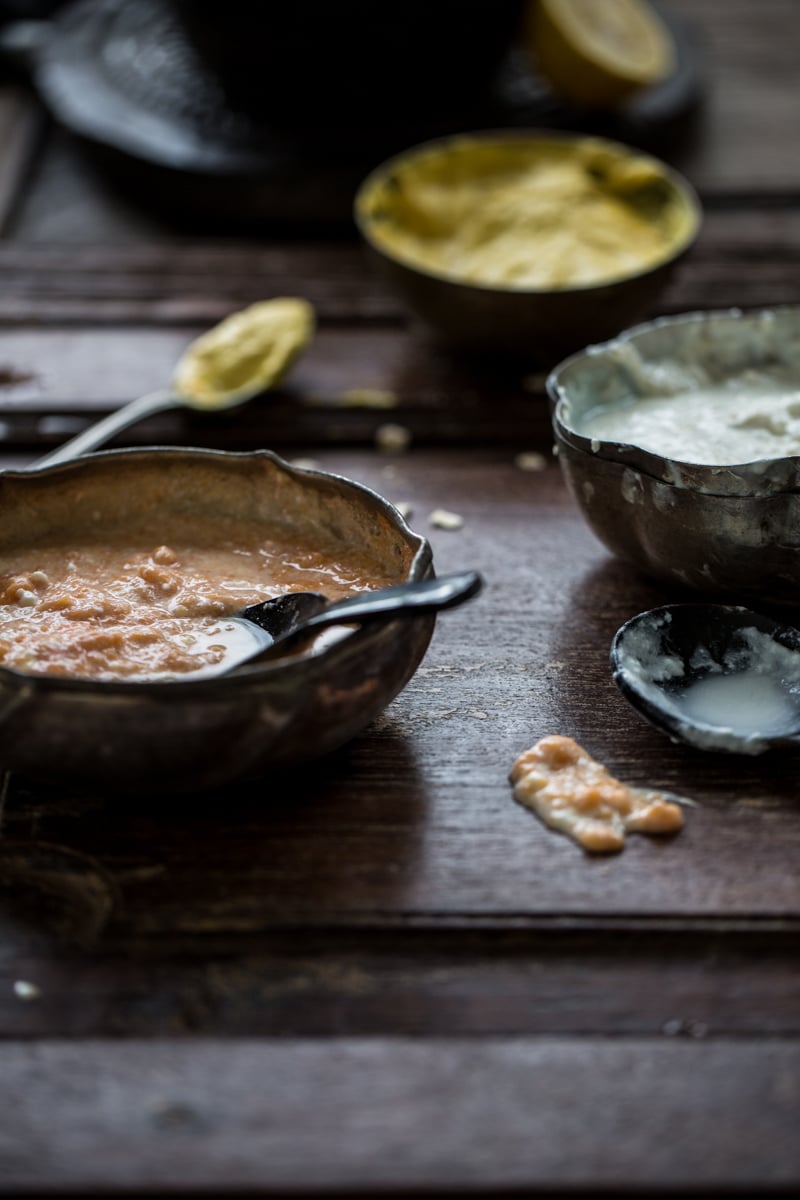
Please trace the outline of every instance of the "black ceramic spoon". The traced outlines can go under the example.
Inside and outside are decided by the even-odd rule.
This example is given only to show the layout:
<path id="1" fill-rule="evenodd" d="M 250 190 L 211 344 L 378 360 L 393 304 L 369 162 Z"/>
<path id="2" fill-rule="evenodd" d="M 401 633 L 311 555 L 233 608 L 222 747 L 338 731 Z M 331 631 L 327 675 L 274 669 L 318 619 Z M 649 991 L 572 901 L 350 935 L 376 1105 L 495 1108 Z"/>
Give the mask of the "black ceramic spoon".
<path id="1" fill-rule="evenodd" d="M 288 593 L 248 607 L 236 615 L 219 619 L 220 634 L 215 634 L 214 639 L 227 645 L 225 658 L 215 666 L 187 675 L 187 679 L 223 674 L 244 663 L 269 654 L 278 645 L 283 651 L 293 643 L 334 625 L 362 624 L 430 614 L 459 605 L 477 594 L 482 588 L 482 577 L 474 570 L 357 594 L 332 604 L 321 594 L 309 592 Z"/>
<path id="2" fill-rule="evenodd" d="M 636 710 L 674 739 L 705 750 L 754 755 L 775 747 L 800 745 L 800 630 L 741 607 L 711 604 L 682 604 L 654 609 L 636 616 L 619 629 L 610 648 L 614 681 Z"/>

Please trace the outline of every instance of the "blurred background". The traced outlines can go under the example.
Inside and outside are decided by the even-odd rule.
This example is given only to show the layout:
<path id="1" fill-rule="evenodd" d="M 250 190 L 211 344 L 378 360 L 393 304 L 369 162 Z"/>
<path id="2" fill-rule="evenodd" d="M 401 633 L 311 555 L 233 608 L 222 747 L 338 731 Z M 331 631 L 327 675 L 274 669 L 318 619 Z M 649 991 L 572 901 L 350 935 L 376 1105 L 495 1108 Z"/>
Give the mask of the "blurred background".
<path id="1" fill-rule="evenodd" d="M 87 227 L 95 237 L 113 225 L 109 212 L 99 216 L 92 184 L 116 186 L 118 199 L 181 228 L 264 229 L 271 225 L 347 225 L 355 186 L 367 171 L 389 155 L 428 138 L 470 129 L 543 127 L 601 133 L 671 158 L 686 154 L 706 90 L 708 45 L 726 30 L 725 5 L 718 5 L 722 29 L 704 28 L 688 0 L 655 6 L 674 52 L 667 74 L 631 95 L 590 103 L 542 70 L 541 37 L 530 17 L 537 5 L 519 0 L 416 0 L 388 9 L 358 0 L 253 5 L 244 0 L 127 0 L 6 0 L 0 7 L 1 77 L 34 91 L 55 125 L 60 154 L 48 169 L 63 168 L 64 203 L 49 232 L 82 234 L 75 207 L 85 203 Z M 97 172 L 80 197 L 67 160 L 78 150 Z M 38 213 L 38 236 L 46 233 L 47 215 Z"/>

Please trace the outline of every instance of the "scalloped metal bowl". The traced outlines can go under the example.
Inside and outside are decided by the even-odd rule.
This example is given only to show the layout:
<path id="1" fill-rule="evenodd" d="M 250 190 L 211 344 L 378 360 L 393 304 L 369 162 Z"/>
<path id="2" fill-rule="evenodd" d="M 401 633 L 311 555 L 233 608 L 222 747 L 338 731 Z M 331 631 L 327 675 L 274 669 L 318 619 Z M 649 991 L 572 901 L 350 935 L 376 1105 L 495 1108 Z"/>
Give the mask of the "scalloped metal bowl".
<path id="1" fill-rule="evenodd" d="M 33 676 L 0 667 L 0 763 L 48 782 L 100 786 L 119 792 L 190 792 L 265 773 L 271 767 L 313 758 L 341 745 L 375 718 L 408 681 L 426 652 L 435 618 L 425 616 L 355 630 L 333 642 L 275 662 L 246 666 L 216 679 L 159 683 L 103 682 Z M 0 474 L 0 541 L 10 544 L 101 532 L 105 524 L 123 525 L 134 496 L 138 518 L 151 513 L 156 523 L 165 512 L 188 514 L 199 523 L 212 515 L 298 530 L 370 547 L 394 582 L 420 580 L 432 574 L 432 556 L 427 540 L 409 530 L 395 508 L 368 488 L 330 473 L 295 469 L 267 450 L 248 454 L 157 448 L 103 452 L 56 467 Z"/>
<path id="2" fill-rule="evenodd" d="M 800 387 L 800 306 L 747 313 L 735 310 L 692 313 L 663 318 L 637 326 L 605 344 L 590 346 L 553 369 L 547 381 L 557 452 L 565 479 L 582 513 L 597 537 L 614 553 L 665 582 L 711 595 L 755 598 L 767 603 L 796 604 L 800 586 L 800 457 L 783 457 L 730 466 L 709 466 L 684 463 L 623 443 L 592 440 L 580 433 L 581 419 L 592 408 L 626 402 L 664 363 L 694 364 L 715 380 L 774 363 L 796 369 Z"/>
<path id="3" fill-rule="evenodd" d="M 538 147 L 543 144 L 570 145 L 588 140 L 586 135 L 532 130 L 508 130 L 462 134 L 412 147 L 377 167 L 362 183 L 355 198 L 355 222 L 385 278 L 408 307 L 447 344 L 462 350 L 505 353 L 551 364 L 560 357 L 592 341 L 610 337 L 641 316 L 662 291 L 674 267 L 694 242 L 701 224 L 701 203 L 686 179 L 666 164 L 621 144 L 593 137 L 620 154 L 645 157 L 656 164 L 664 182 L 665 201 L 687 216 L 685 227 L 664 259 L 653 267 L 603 283 L 554 289 L 490 286 L 464 282 L 450 275 L 439 274 L 392 253 L 381 236 L 380 228 L 386 207 L 404 169 L 419 156 L 447 156 L 472 143 Z"/>

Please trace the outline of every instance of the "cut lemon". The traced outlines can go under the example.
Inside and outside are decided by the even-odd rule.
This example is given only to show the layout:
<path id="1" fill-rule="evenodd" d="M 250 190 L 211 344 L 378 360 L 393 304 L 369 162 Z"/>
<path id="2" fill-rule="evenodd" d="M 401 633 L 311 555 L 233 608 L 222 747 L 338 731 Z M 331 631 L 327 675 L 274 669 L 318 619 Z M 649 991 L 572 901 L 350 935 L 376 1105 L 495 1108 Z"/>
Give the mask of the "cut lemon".
<path id="1" fill-rule="evenodd" d="M 529 0 L 526 15 L 526 42 L 538 68 L 556 92 L 574 104 L 595 108 L 613 108 L 641 89 L 663 81 L 675 68 L 675 52 L 672 36 L 659 16 L 646 0 Z"/>

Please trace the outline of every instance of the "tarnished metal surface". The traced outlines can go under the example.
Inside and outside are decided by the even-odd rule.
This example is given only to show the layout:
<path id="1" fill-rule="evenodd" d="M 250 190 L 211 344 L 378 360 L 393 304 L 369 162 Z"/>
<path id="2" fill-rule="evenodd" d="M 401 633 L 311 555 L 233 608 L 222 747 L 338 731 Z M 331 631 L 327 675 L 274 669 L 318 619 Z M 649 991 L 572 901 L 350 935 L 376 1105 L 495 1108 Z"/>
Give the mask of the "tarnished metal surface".
<path id="1" fill-rule="evenodd" d="M 595 346 L 566 360 L 551 373 L 547 386 L 553 409 L 553 428 L 562 470 L 572 493 L 591 529 L 610 550 L 663 580 L 704 593 L 796 605 L 800 578 L 800 458 L 789 457 L 725 466 L 682 463 L 629 444 L 591 440 L 578 432 L 582 415 L 592 408 L 637 394 L 637 374 L 632 370 L 628 350 L 637 352 L 637 361 L 656 368 L 663 362 L 713 364 L 716 371 L 732 374 L 772 362 L 797 363 L 800 379 L 800 307 L 788 306 L 747 314 L 737 310 L 688 314 L 643 324 L 603 346 Z"/>
<path id="2" fill-rule="evenodd" d="M 219 679 L 161 683 L 111 683 L 29 676 L 0 667 L 0 756 L 5 766 L 48 780 L 94 783 L 128 792 L 140 789 L 174 791 L 196 790 L 322 754 L 343 743 L 374 718 L 408 681 L 426 651 L 435 619 L 425 616 L 359 629 L 335 643 L 282 660 L 242 668 Z M 410 531 L 391 505 L 366 487 L 331 474 L 291 467 L 269 451 L 241 454 L 196 450 L 154 449 L 101 453 L 62 466 L 31 472 L 9 472 L 0 477 L 0 543 L 102 533 L 103 526 L 124 524 L 127 513 L 190 513 L 200 523 L 212 515 L 288 528 L 306 536 L 315 532 L 366 548 L 377 555 L 394 582 L 422 579 L 433 572 L 429 542 Z"/>

